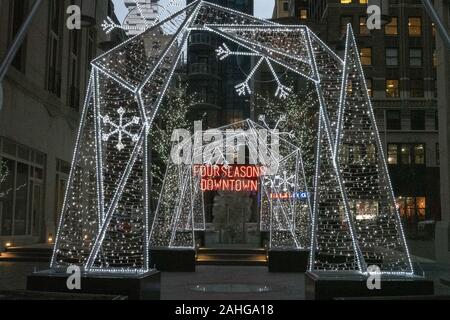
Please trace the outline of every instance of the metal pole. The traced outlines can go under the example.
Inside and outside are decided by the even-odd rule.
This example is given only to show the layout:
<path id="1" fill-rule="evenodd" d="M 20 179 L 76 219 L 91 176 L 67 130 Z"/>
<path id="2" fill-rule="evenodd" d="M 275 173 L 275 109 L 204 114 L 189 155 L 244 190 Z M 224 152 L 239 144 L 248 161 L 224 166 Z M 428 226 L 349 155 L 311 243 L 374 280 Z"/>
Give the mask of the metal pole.
<path id="1" fill-rule="evenodd" d="M 0 67 L 0 84 L 5 76 L 8 69 L 21 45 L 34 17 L 42 2 L 42 0 L 36 0 L 31 10 L 31 11 L 18 32 L 11 46 L 7 52 L 3 62 Z"/>
<path id="2" fill-rule="evenodd" d="M 439 16 L 430 0 L 422 0 L 422 2 L 428 14 L 434 23 L 437 28 L 440 35 L 446 47 L 450 50 L 450 36 L 447 29 L 442 20 L 440 16 Z"/>

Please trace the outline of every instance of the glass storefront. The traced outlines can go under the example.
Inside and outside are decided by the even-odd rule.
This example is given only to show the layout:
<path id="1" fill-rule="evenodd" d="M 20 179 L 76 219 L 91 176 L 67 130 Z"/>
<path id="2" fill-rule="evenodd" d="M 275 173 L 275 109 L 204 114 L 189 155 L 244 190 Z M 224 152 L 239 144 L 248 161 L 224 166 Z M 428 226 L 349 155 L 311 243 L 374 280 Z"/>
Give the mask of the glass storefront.
<path id="1" fill-rule="evenodd" d="M 1 168 L 0 175 L 0 236 L 37 236 L 42 234 L 43 222 L 44 173 L 45 161 L 45 155 L 41 153 L 17 144 L 4 138 L 0 138 L 0 164 Z"/>

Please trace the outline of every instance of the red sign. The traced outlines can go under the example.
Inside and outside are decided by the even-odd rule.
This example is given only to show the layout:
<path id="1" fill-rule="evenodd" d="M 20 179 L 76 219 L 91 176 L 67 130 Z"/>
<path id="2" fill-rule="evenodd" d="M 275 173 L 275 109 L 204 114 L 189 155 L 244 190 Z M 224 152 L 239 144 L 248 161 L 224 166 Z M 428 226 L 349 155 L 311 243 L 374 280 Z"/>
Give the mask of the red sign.
<path id="1" fill-rule="evenodd" d="M 258 180 L 263 174 L 264 176 L 265 168 L 260 166 L 234 165 L 229 166 L 217 165 L 198 165 L 194 167 L 194 175 L 201 176 L 201 191 L 224 191 L 247 192 L 258 192 Z"/>

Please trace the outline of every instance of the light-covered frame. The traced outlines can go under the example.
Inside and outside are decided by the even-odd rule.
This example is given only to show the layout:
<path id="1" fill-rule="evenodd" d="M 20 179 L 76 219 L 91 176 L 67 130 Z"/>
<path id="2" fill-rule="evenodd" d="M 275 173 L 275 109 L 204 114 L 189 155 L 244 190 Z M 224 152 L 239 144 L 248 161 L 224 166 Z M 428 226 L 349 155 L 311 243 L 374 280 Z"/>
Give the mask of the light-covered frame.
<path id="1" fill-rule="evenodd" d="M 282 67 L 314 83 L 320 105 L 319 111 L 318 136 L 312 219 L 310 270 L 349 271 L 366 272 L 374 253 L 379 259 L 374 259 L 385 273 L 412 274 L 413 268 L 391 185 L 382 146 L 352 30 L 348 27 L 345 58 L 341 59 L 306 26 L 283 26 L 210 3 L 199 0 L 148 30 L 128 40 L 93 61 L 93 68 L 75 149 L 74 157 L 51 263 L 53 269 L 63 268 L 70 264 L 81 265 L 86 272 L 145 272 L 151 268 L 149 253 L 150 218 L 149 199 L 149 132 L 192 31 L 208 31 L 239 45 L 250 53 L 263 57 L 271 65 Z M 357 209 L 371 204 L 377 210 L 371 221 L 358 221 Z M 363 155 L 350 165 L 343 149 L 353 150 L 369 144 L 372 151 L 362 151 Z"/>

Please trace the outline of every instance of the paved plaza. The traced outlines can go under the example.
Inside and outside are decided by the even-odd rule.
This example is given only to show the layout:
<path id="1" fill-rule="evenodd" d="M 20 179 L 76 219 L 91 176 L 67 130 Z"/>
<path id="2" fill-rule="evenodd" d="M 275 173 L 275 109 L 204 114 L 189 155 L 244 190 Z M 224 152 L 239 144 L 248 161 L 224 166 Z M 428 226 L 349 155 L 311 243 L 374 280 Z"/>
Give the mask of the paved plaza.
<path id="1" fill-rule="evenodd" d="M 161 294 L 161 300 L 303 300 L 305 296 L 304 275 L 300 274 L 269 273 L 266 267 L 205 266 L 199 266 L 196 273 L 162 273 Z M 25 291 L 27 275 L 36 270 L 44 270 L 49 266 L 45 263 L 0 262 L 0 291 Z M 416 258 L 416 262 L 424 271 L 427 276 L 435 280 L 435 291 L 437 295 L 445 295 L 450 296 L 450 288 L 440 283 L 442 277 L 450 278 L 450 266 L 438 264 L 429 260 Z"/>

